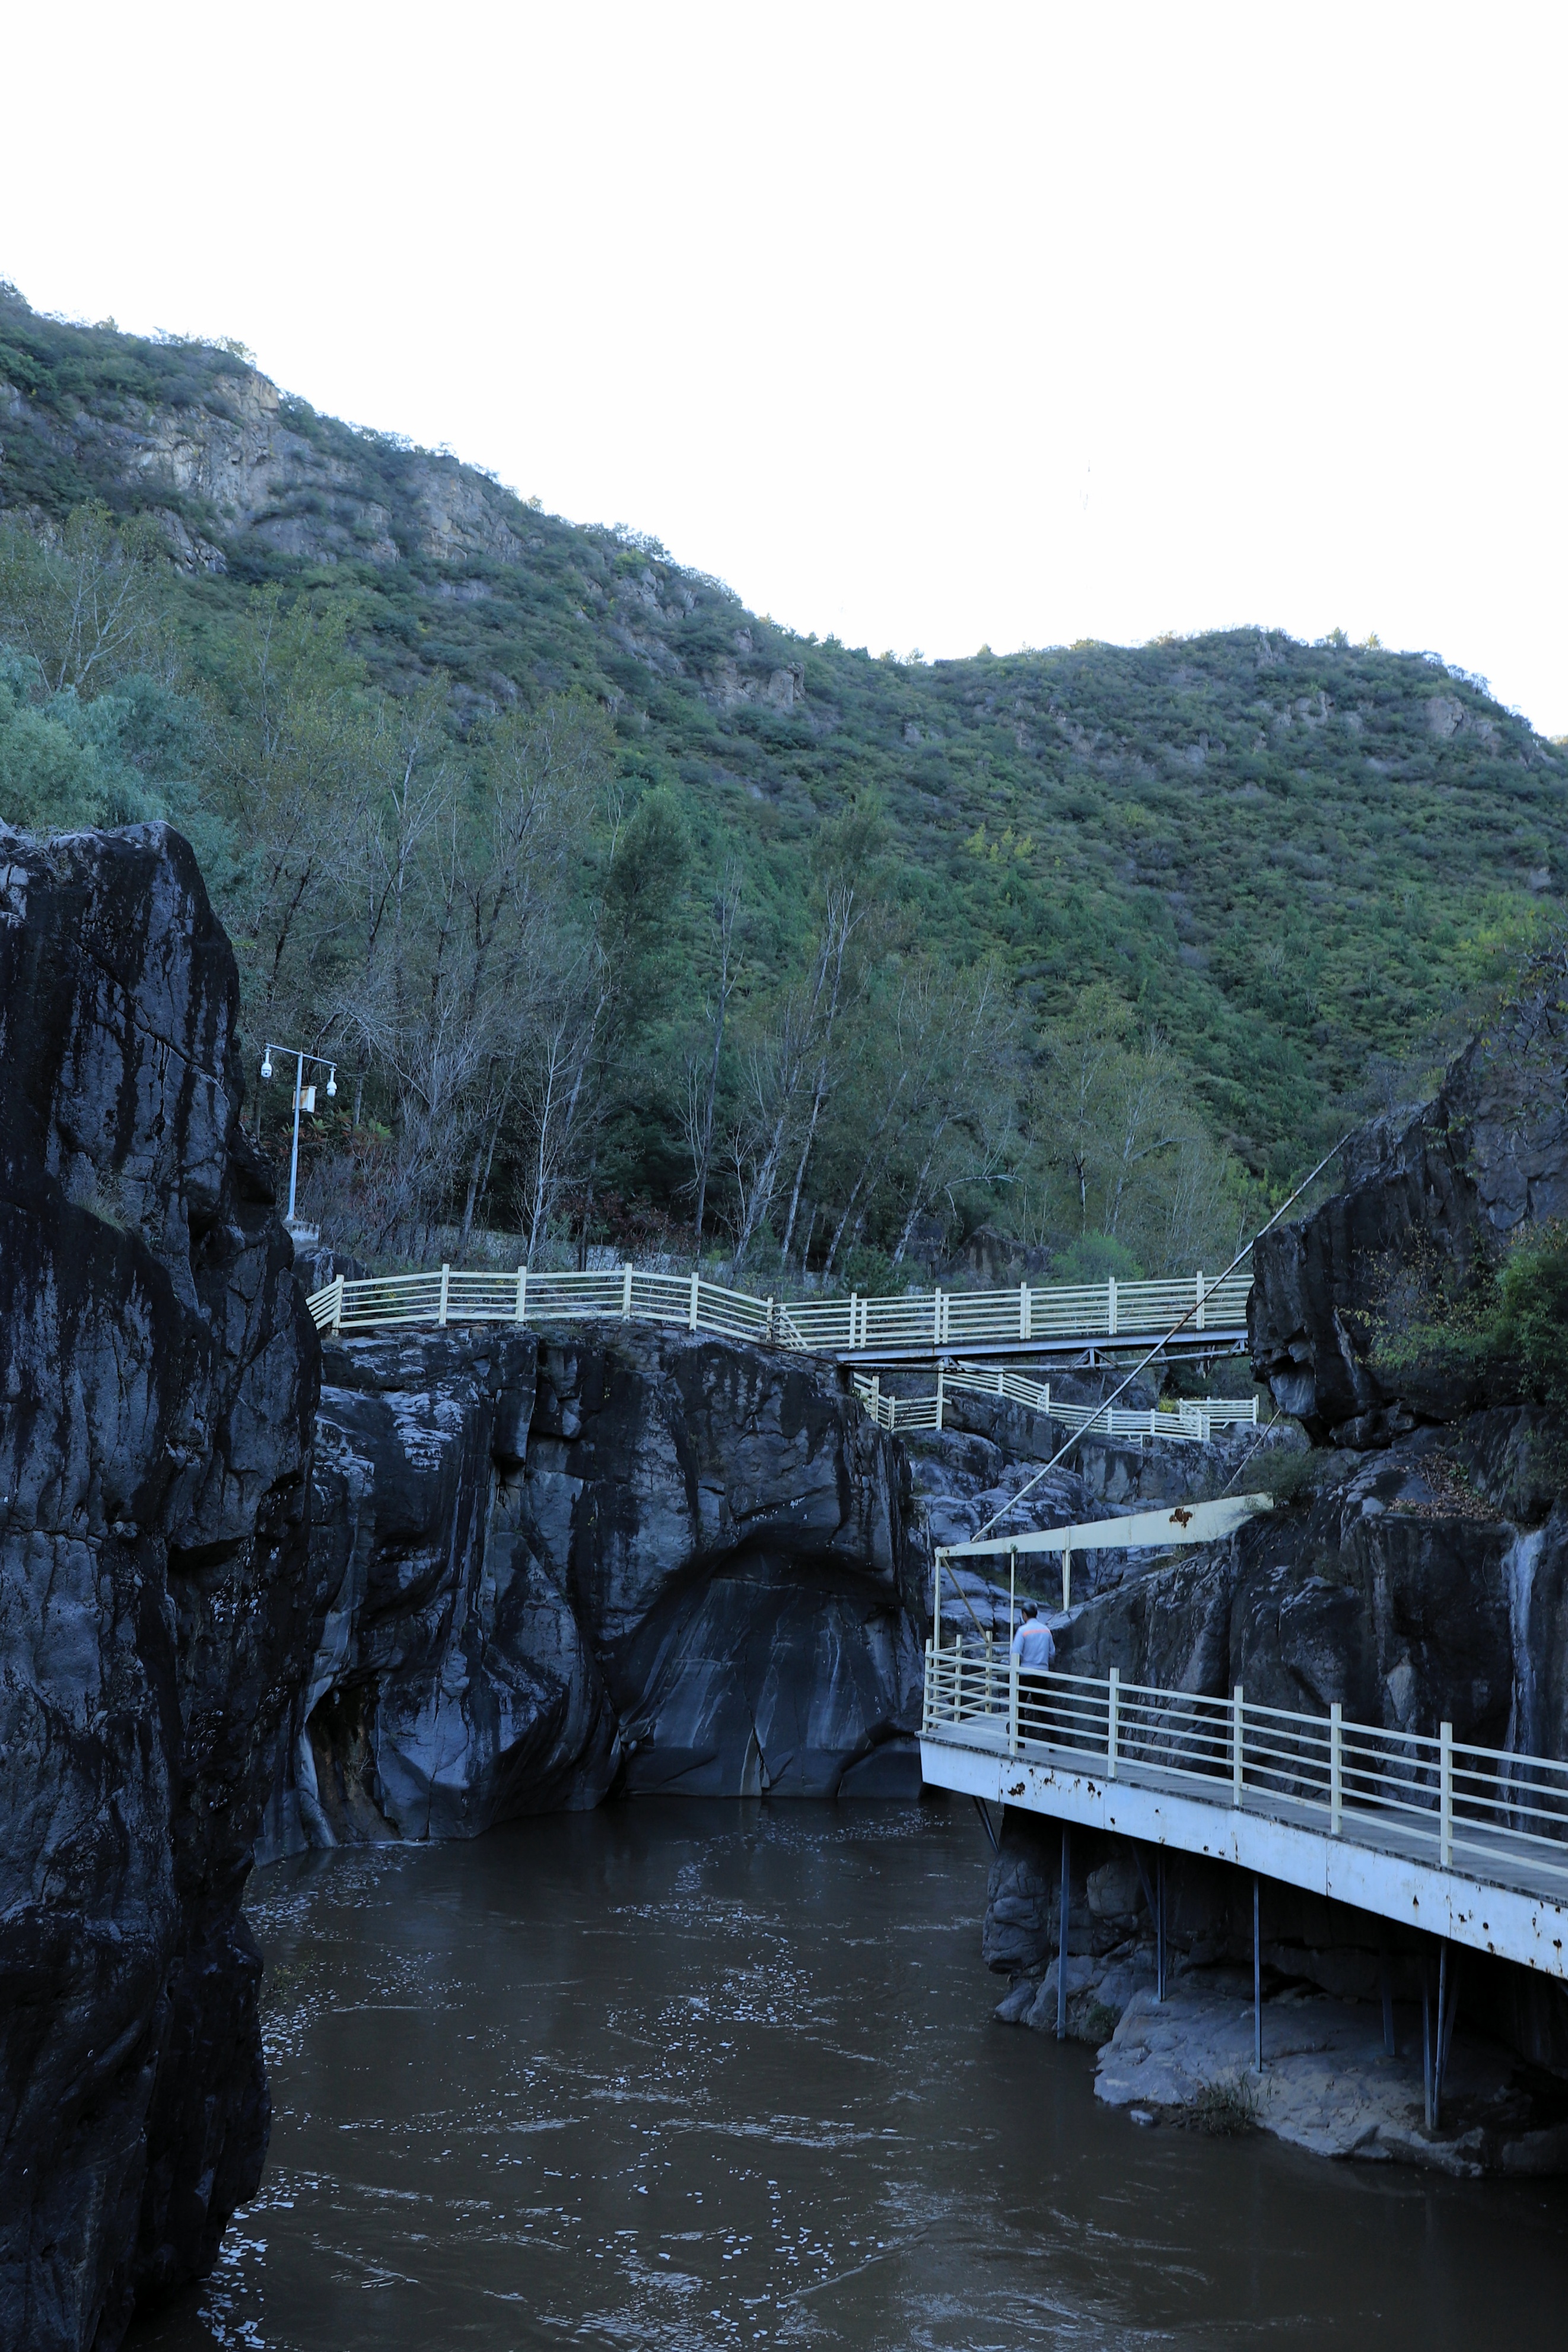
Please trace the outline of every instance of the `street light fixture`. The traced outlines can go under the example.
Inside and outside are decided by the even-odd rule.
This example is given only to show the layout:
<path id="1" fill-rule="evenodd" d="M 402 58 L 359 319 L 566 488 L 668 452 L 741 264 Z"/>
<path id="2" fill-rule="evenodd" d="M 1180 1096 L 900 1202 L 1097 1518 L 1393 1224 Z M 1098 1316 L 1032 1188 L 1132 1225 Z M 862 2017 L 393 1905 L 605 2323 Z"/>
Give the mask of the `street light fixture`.
<path id="1" fill-rule="evenodd" d="M 329 1070 L 326 1089 L 329 1098 L 336 1096 L 336 1066 L 325 1058 L 304 1053 L 301 1049 L 269 1044 L 266 1045 L 259 1076 L 266 1081 L 273 1076 L 273 1052 L 294 1056 L 296 1064 L 288 1205 L 285 1223 L 296 1239 L 301 1236 L 296 1234 L 296 1210 L 300 1111 L 315 1112 L 315 1087 L 304 1087 L 302 1072 L 307 1062 Z"/>

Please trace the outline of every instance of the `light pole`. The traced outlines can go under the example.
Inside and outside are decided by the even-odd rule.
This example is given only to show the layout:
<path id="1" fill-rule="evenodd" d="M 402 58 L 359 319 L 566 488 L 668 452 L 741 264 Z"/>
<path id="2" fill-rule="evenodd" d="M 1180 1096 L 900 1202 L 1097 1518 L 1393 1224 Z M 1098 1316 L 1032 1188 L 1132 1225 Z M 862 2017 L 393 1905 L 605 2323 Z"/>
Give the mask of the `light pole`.
<path id="1" fill-rule="evenodd" d="M 272 1053 L 294 1056 L 297 1066 L 294 1093 L 292 1140 L 288 1202 L 285 1222 L 292 1235 L 295 1227 L 300 1110 L 315 1111 L 315 1085 L 307 1089 L 303 1084 L 303 1069 L 307 1061 L 329 1070 L 326 1090 L 329 1098 L 336 1096 L 335 1064 L 298 1049 L 267 1043 L 265 1047 L 260 1074 L 262 1080 L 269 1080 L 273 1074 Z"/>

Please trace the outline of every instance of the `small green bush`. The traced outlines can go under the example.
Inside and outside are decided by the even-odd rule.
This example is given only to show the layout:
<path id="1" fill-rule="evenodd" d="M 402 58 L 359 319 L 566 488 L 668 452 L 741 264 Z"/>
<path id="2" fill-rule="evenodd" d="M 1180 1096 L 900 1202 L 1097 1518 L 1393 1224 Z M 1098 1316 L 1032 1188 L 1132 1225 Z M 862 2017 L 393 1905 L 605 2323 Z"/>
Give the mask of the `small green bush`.
<path id="1" fill-rule="evenodd" d="M 1568 1226 L 1554 1221 L 1520 1233 L 1504 1259 L 1497 1280 L 1495 1304 L 1483 1339 L 1496 1367 L 1507 1370 L 1529 1400 L 1568 1412 Z"/>
<path id="2" fill-rule="evenodd" d="M 1239 2071 L 1236 2075 L 1201 2081 L 1193 2098 L 1178 2110 L 1174 2119 L 1182 2127 L 1198 2131 L 1209 2136 L 1234 2136 L 1257 2128 L 1261 2118 L 1257 2087 Z"/>
<path id="3" fill-rule="evenodd" d="M 851 1251 L 843 1263 L 842 1288 L 861 1296 L 881 1297 L 901 1295 L 909 1285 L 911 1270 L 906 1266 L 895 1266 L 890 1255 L 873 1245 L 861 1244 Z"/>
<path id="4" fill-rule="evenodd" d="M 1519 1229 L 1498 1257 L 1479 1262 L 1461 1275 L 1443 1266 L 1412 1264 L 1396 1270 L 1372 1326 L 1372 1361 L 1385 1376 L 1435 1371 L 1469 1380 L 1480 1397 L 1494 1402 L 1532 1402 L 1568 1412 L 1568 1226 L 1556 1220 Z"/>
<path id="5" fill-rule="evenodd" d="M 1072 2038 L 1098 2047 L 1111 2039 L 1118 2024 L 1122 2012 L 1092 1997 L 1072 2021 L 1071 2029 Z"/>
<path id="6" fill-rule="evenodd" d="M 1077 1238 L 1053 1259 L 1051 1271 L 1052 1281 L 1071 1285 L 1103 1284 L 1113 1277 L 1119 1282 L 1144 1279 L 1144 1268 L 1129 1248 L 1114 1235 L 1091 1232 Z"/>

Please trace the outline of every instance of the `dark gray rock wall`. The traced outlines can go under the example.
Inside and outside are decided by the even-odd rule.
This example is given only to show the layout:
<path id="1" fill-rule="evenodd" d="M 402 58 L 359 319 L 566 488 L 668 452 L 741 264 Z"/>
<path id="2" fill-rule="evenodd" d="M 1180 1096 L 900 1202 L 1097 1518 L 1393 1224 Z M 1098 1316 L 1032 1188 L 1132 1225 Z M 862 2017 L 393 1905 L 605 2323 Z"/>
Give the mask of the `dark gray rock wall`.
<path id="1" fill-rule="evenodd" d="M 332 1597 L 320 1646 L 294 1716 L 268 1818 L 265 1853 L 368 1837 L 473 1834 L 509 1813 L 598 1802 L 609 1790 L 803 1795 L 912 1793 L 917 1786 L 924 1553 L 905 1460 L 822 1367 L 760 1349 L 626 1326 L 559 1340 L 479 1328 L 329 1346 L 319 1423 L 314 1570 Z"/>
<path id="2" fill-rule="evenodd" d="M 266 2147 L 267 2108 L 255 2008 L 259 1960 L 239 1909 L 259 1816 L 267 1750 L 316 1640 L 305 1551 L 308 1436 L 319 1358 L 267 1180 L 239 1129 L 235 967 L 186 844 L 164 827 L 34 843 L 0 828 L 0 2342 L 37 2352 L 117 2344 L 134 2305 L 209 2266 L 228 2211 L 255 2188 Z"/>
<path id="3" fill-rule="evenodd" d="M 435 1332 L 327 1347 L 317 1427 L 313 1570 L 330 1598 L 320 1643 L 294 1709 L 267 1820 L 263 1854 L 366 1838 L 473 1835 L 510 1813 L 598 1802 L 614 1773 L 614 1727 L 601 1677 L 564 1594 L 537 1547 L 522 1477 L 535 1395 L 536 1343 L 531 1334 Z"/>
<path id="4" fill-rule="evenodd" d="M 1540 1481 L 1539 1414 L 1523 1410 L 1479 1413 L 1454 1429 L 1422 1428 L 1383 1449 L 1330 1458 L 1338 1475 L 1321 1491 L 1251 1521 L 1228 1545 L 1196 1550 L 1087 1605 L 1057 1638 L 1064 1668 L 1103 1675 L 1114 1663 L 1127 1680 L 1221 1696 L 1241 1684 L 1249 1701 L 1322 1717 L 1336 1700 L 1351 1720 L 1431 1735 L 1447 1719 L 1464 1742 L 1568 1758 L 1568 1504 Z M 1537 2062 L 1568 2072 L 1568 2000 L 1555 1985 L 1514 1983 L 1521 1972 L 1476 1963 L 1467 1974 L 1471 2012 Z M 1337 1992 L 1371 1980 L 1381 1931 L 1375 1922 L 1339 1913 L 1328 1941 L 1274 1889 L 1279 1940 L 1302 1946 L 1293 1971 Z M 1247 1958 L 1250 1941 L 1235 1927 L 1233 1895 L 1209 1872 L 1182 1864 L 1187 1928 L 1207 1958 Z M 1319 1967 L 1311 1953 L 1332 1948 L 1336 1957 Z"/>
<path id="5" fill-rule="evenodd" d="M 1407 1293 L 1458 1277 L 1523 1224 L 1568 1217 L 1568 957 L 1561 951 L 1538 965 L 1523 995 L 1455 1061 L 1436 1099 L 1397 1135 L 1377 1127 L 1357 1137 L 1346 1155 L 1346 1187 L 1303 1221 L 1265 1236 L 1255 1250 L 1249 1328 L 1255 1371 L 1269 1382 L 1281 1411 L 1299 1417 L 1314 1438 L 1358 1447 L 1386 1443 L 1422 1422 L 1457 1420 L 1483 1401 L 1450 1373 L 1433 1368 L 1376 1369 L 1373 1362 L 1375 1317 Z"/>

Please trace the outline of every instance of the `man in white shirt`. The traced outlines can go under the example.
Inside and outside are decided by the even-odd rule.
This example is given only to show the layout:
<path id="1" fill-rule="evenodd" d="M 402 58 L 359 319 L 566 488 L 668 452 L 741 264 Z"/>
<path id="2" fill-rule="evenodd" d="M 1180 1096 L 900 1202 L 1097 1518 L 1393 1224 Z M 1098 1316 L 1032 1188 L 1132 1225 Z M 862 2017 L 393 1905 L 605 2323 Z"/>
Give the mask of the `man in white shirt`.
<path id="1" fill-rule="evenodd" d="M 1025 1737 L 1040 1738 L 1048 1737 L 1043 1678 L 1050 1671 L 1054 1660 L 1054 1643 L 1050 1628 L 1039 1616 L 1036 1604 L 1026 1601 L 1022 1606 L 1022 1620 L 1013 1636 L 1011 1648 L 1019 1671 L 1019 1725 Z"/>
<path id="2" fill-rule="evenodd" d="M 1049 1626 L 1039 1618 L 1037 1607 L 1031 1601 L 1022 1604 L 1022 1620 L 1013 1636 L 1012 1650 L 1021 1671 L 1041 1673 L 1050 1672 L 1054 1658 L 1054 1642 Z"/>

